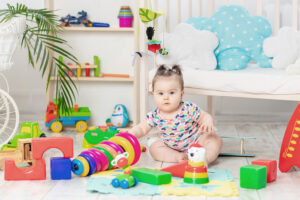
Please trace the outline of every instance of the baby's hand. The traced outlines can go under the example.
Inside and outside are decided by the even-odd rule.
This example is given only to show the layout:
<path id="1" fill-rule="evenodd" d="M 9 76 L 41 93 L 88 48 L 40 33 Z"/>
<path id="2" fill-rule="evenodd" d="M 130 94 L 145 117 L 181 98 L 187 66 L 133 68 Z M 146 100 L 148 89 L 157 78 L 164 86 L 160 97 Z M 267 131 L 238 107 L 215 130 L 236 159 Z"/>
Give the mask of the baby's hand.
<path id="1" fill-rule="evenodd" d="M 205 112 L 203 112 L 199 118 L 197 122 L 198 122 L 199 125 L 200 123 L 200 128 L 203 132 L 214 133 L 214 126 L 213 119 L 210 114 L 209 114 Z"/>

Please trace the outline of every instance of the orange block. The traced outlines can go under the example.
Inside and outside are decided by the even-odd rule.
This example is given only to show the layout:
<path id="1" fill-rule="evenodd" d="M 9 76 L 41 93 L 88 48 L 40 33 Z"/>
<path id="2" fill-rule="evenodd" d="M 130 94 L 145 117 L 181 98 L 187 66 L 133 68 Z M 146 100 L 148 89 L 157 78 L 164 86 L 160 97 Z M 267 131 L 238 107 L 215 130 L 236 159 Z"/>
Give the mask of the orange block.
<path id="1" fill-rule="evenodd" d="M 32 141 L 32 158 L 36 160 L 41 160 L 45 151 L 51 148 L 56 148 L 60 150 L 63 154 L 65 158 L 72 158 L 73 156 L 73 138 L 71 137 L 54 137 L 50 138 L 33 138 Z"/>
<path id="2" fill-rule="evenodd" d="M 183 161 L 183 162 L 175 164 L 171 166 L 161 169 L 160 171 L 168 172 L 172 174 L 172 176 L 184 178 L 184 174 L 187 164 L 188 166 L 188 161 Z"/>
<path id="3" fill-rule="evenodd" d="M 46 178 L 46 167 L 45 160 L 43 159 L 38 160 L 34 161 L 33 165 L 27 168 L 20 168 L 15 165 L 15 161 L 12 159 L 9 159 L 5 160 L 5 166 L 4 179 L 7 180 L 45 180 Z"/>

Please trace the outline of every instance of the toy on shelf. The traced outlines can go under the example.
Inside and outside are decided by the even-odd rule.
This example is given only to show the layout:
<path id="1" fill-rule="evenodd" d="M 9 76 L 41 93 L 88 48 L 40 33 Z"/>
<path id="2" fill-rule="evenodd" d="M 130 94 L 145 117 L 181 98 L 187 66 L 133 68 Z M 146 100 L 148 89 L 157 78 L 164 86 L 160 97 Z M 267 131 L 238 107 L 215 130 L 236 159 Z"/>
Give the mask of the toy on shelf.
<path id="1" fill-rule="evenodd" d="M 13 159 L 16 164 L 22 163 L 26 163 L 30 165 L 31 165 L 33 160 L 32 161 L 31 148 L 32 139 L 30 138 L 28 139 L 19 139 L 18 142 L 17 150 L 1 151 L 0 154 L 0 170 L 3 170 L 4 168 L 5 159 L 9 159 L 7 158 Z"/>
<path id="2" fill-rule="evenodd" d="M 204 184 L 209 182 L 209 176 L 208 178 L 207 168 L 205 164 L 206 155 L 206 151 L 204 147 L 197 143 L 191 145 L 188 149 L 188 164 L 186 167 L 184 175 L 184 182 L 187 183 L 200 184 Z"/>
<path id="3" fill-rule="evenodd" d="M 112 137 L 116 135 L 119 131 L 114 127 L 102 127 L 96 128 L 98 127 L 91 127 L 93 128 L 89 128 L 89 130 L 85 133 L 82 146 L 84 148 L 91 148 L 96 145 L 103 141 L 109 140 Z"/>
<path id="4" fill-rule="evenodd" d="M 245 144 L 245 140 L 254 140 L 257 138 L 253 137 L 239 137 L 225 136 L 221 136 L 221 138 L 228 139 L 240 140 L 240 153 L 220 153 L 219 156 L 226 156 L 243 157 L 254 157 L 255 155 L 256 154 L 251 154 L 245 153 L 244 144 Z"/>
<path id="5" fill-rule="evenodd" d="M 58 133 L 61 131 L 64 125 L 75 125 L 78 132 L 85 132 L 87 129 L 87 122 L 90 118 L 91 114 L 89 108 L 87 107 L 79 107 L 75 105 L 74 108 L 71 109 L 71 113 L 68 115 L 67 113 L 63 114 L 61 112 L 57 114 L 57 103 L 55 99 L 53 102 L 49 102 L 47 107 L 45 119 L 45 123 L 46 127 L 51 128 L 52 131 Z"/>
<path id="6" fill-rule="evenodd" d="M 77 78 L 83 77 L 84 74 L 86 78 L 87 77 L 92 77 L 92 75 L 95 77 L 99 77 L 100 73 L 100 61 L 98 56 L 94 56 L 94 64 L 91 64 L 87 62 L 83 63 L 85 64 L 74 65 L 71 63 L 67 63 L 67 65 L 69 69 L 68 74 L 72 76 L 74 75 L 75 77 L 75 74 Z M 63 60 L 62 57 L 59 57 L 61 63 L 62 62 L 63 64 Z"/>
<path id="7" fill-rule="evenodd" d="M 18 140 L 20 139 L 35 138 L 42 137 L 46 137 L 45 133 L 41 132 L 39 126 L 40 125 L 36 122 L 23 122 L 20 129 L 20 132 L 11 139 L 8 143 L 9 144 L 5 144 L 1 147 L 1 151 L 5 151 L 16 150 L 18 146 Z"/>
<path id="8" fill-rule="evenodd" d="M 287 172 L 292 166 L 296 166 L 300 169 L 300 148 L 299 144 L 300 144 L 299 140 L 300 136 L 300 104 L 298 104 L 287 126 L 284 137 L 282 141 L 280 153 L 279 158 L 279 168 L 281 172 Z"/>
<path id="9" fill-rule="evenodd" d="M 120 174 L 115 178 L 111 181 L 111 185 L 116 188 L 120 186 L 121 188 L 126 189 L 133 187 L 137 185 L 138 181 L 135 177 L 131 175 L 132 173 L 132 171 L 130 166 L 128 163 L 128 156 L 129 156 L 127 152 L 124 152 L 124 153 L 117 155 L 111 163 L 114 166 L 116 166 L 123 169 L 123 174 Z"/>
<path id="10" fill-rule="evenodd" d="M 32 166 L 25 168 L 21 168 L 17 167 L 13 159 L 5 159 L 5 165 L 4 176 L 5 180 L 46 180 L 46 166 L 45 161 L 43 157 L 44 152 L 52 148 L 56 148 L 60 150 L 63 154 L 64 158 L 68 158 L 68 159 L 73 157 L 73 139 L 70 137 L 56 137 L 52 138 L 32 138 L 31 149 L 33 163 Z M 66 173 L 67 169 L 61 173 Z"/>
<path id="11" fill-rule="evenodd" d="M 103 141 L 99 144 L 88 150 L 84 151 L 77 156 L 72 162 L 72 170 L 74 174 L 81 176 L 87 176 L 92 174 L 96 172 L 105 171 L 105 170 L 113 168 L 112 161 L 118 156 L 119 152 L 121 153 L 128 152 L 128 164 L 133 165 L 138 162 L 141 154 L 141 148 L 139 143 L 137 139 L 132 135 L 125 132 L 121 132 L 110 138 L 108 141 Z"/>
<path id="12" fill-rule="evenodd" d="M 110 25 L 108 23 L 92 22 L 87 18 L 87 12 L 82 10 L 83 11 L 78 12 L 78 17 L 73 16 L 68 14 L 66 17 L 63 17 L 60 19 L 61 23 L 62 21 L 61 26 L 68 27 L 71 25 L 69 24 L 75 24 L 77 25 L 82 24 L 87 27 L 109 27 Z"/>
<path id="13" fill-rule="evenodd" d="M 114 108 L 111 118 L 106 120 L 108 126 L 113 126 L 117 128 L 122 128 L 126 127 L 129 122 L 129 119 L 126 107 L 122 104 L 117 104 Z"/>
<path id="14" fill-rule="evenodd" d="M 133 15 L 131 10 L 129 6 L 121 6 L 118 16 L 119 20 L 119 25 L 121 28 L 126 27 L 132 27 Z"/>
<path id="15" fill-rule="evenodd" d="M 104 73 L 100 73 L 100 77 L 111 77 L 124 78 L 128 78 L 131 76 L 128 74 L 118 74 Z"/>

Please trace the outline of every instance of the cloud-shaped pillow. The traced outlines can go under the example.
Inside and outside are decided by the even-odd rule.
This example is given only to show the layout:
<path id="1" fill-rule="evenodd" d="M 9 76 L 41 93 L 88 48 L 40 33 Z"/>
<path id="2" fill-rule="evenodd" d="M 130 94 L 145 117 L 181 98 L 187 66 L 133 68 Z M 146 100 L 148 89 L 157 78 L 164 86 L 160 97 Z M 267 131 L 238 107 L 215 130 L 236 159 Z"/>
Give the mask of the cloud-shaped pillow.
<path id="1" fill-rule="evenodd" d="M 218 39 L 214 34 L 209 31 L 200 31 L 196 29 L 192 26 L 185 23 L 181 23 L 176 26 L 174 32 L 170 33 L 165 33 L 164 43 L 169 52 L 168 55 L 162 55 L 158 54 L 156 61 L 158 65 L 163 64 L 170 65 L 179 64 L 184 69 L 190 68 L 194 69 L 209 70 L 215 70 L 217 63 L 214 51 L 218 44 Z"/>
<path id="2" fill-rule="evenodd" d="M 272 63 L 272 67 L 278 69 L 283 69 L 287 68 L 287 66 L 292 64 L 296 61 L 299 56 L 300 32 L 290 27 L 284 27 L 279 30 L 279 31 L 277 36 L 274 36 L 266 39 L 263 44 L 263 48 L 265 55 L 270 56 L 268 57 L 273 57 Z"/>
<path id="3" fill-rule="evenodd" d="M 240 6 L 234 5 L 228 5 L 220 8 L 209 18 L 201 17 L 194 17 L 187 20 L 186 23 L 191 24 L 196 28 L 200 30 L 207 30 L 215 33 L 219 40 L 219 45 L 215 52 L 218 62 L 217 68 L 223 70 L 234 70 L 246 68 L 250 60 L 253 60 L 261 67 L 267 68 L 272 66 L 269 58 L 263 54 L 262 47 L 264 39 L 268 37 L 272 34 L 271 26 L 265 18 L 257 16 L 251 17 L 246 9 Z"/>

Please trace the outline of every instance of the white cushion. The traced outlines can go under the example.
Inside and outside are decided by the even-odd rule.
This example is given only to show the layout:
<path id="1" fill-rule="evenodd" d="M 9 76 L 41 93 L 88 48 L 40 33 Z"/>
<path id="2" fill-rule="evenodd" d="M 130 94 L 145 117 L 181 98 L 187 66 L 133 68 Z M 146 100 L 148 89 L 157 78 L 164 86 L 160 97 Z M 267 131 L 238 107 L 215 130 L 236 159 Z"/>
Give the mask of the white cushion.
<path id="1" fill-rule="evenodd" d="M 264 40 L 263 48 L 265 55 L 270 56 L 268 57 L 273 57 L 272 63 L 272 67 L 274 68 L 281 69 L 285 69 L 288 65 L 293 64 L 294 64 L 297 59 L 299 56 L 300 50 L 299 52 L 300 44 L 300 32 L 290 27 L 284 27 L 279 30 L 279 31 L 277 36 L 270 37 Z"/>
<path id="2" fill-rule="evenodd" d="M 183 70 L 183 74 L 185 87 L 197 88 L 204 89 L 224 91 L 235 92 L 262 93 L 260 94 L 300 94 L 300 75 L 289 74 L 284 70 L 279 70 L 272 68 L 263 68 L 259 67 L 255 64 L 250 64 L 245 70 L 230 71 L 212 70 L 214 71 L 196 70 L 189 70 L 187 69 Z M 149 78 L 150 83 L 155 73 L 155 68 L 149 72 Z"/>
<path id="3" fill-rule="evenodd" d="M 191 25 L 185 23 L 181 23 L 176 26 L 174 32 L 170 33 L 165 33 L 164 45 L 170 54 L 162 56 L 164 55 L 157 54 L 156 61 L 158 65 L 164 64 L 171 66 L 175 64 L 179 64 L 185 68 L 197 69 L 208 70 L 215 70 L 217 63 L 216 58 L 214 53 L 214 49 L 218 46 L 218 39 L 212 32 L 208 31 L 201 31 L 196 29 Z"/>

